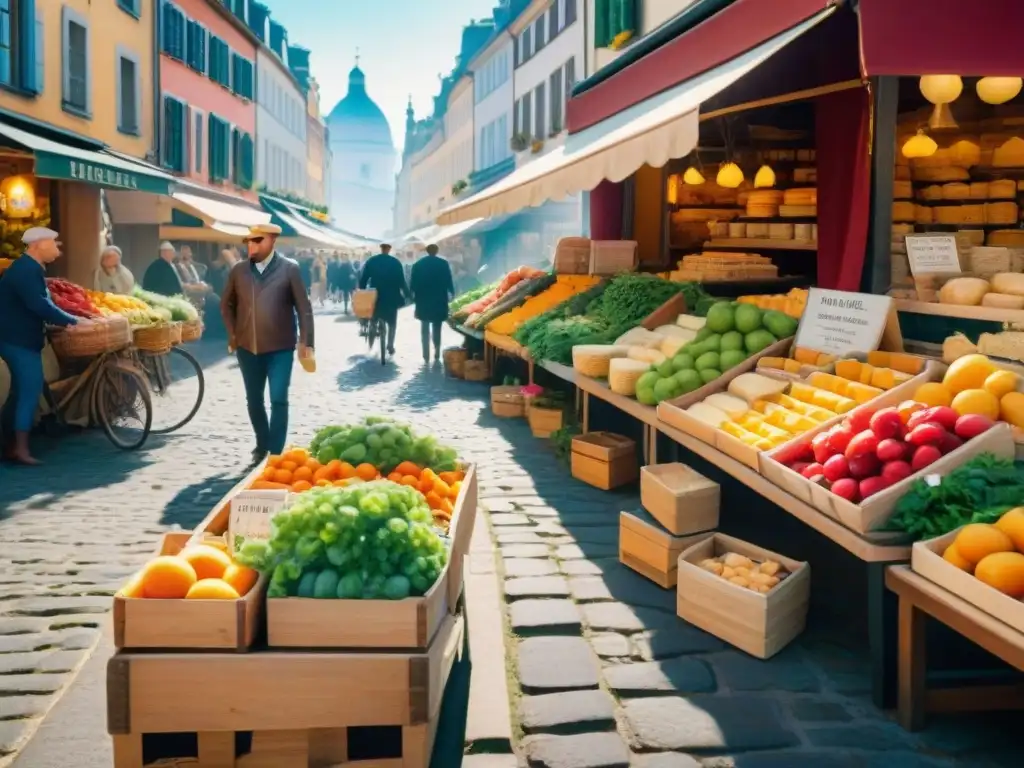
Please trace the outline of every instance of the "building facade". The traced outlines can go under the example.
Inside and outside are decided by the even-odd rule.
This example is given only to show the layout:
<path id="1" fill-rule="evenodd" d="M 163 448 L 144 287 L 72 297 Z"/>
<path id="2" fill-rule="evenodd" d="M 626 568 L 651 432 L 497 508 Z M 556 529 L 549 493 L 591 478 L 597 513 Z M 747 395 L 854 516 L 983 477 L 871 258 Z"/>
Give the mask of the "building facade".
<path id="1" fill-rule="evenodd" d="M 586 43 L 587 55 L 587 74 L 593 73 L 613 61 L 638 39 L 650 33 L 699 0 L 644 0 L 634 4 L 632 18 L 611 15 L 611 4 L 606 0 L 585 0 L 587 7 L 587 18 L 595 21 L 590 25 Z"/>
<path id="2" fill-rule="evenodd" d="M 329 146 L 327 129 L 320 112 L 320 103 L 319 84 L 312 77 L 308 81 L 306 121 L 307 125 L 306 133 L 307 151 L 307 183 L 305 197 L 316 206 L 328 206 L 329 188 L 328 183 L 331 171 L 331 154 Z"/>
<path id="3" fill-rule="evenodd" d="M 474 80 L 470 74 L 466 74 L 457 81 L 448 98 L 448 104 L 444 119 L 445 127 L 445 141 L 440 151 L 442 158 L 439 165 L 443 178 L 439 179 L 442 190 L 447 187 L 442 205 L 448 205 L 449 201 L 468 191 L 470 175 L 474 169 Z"/>
<path id="4" fill-rule="evenodd" d="M 474 123 L 475 137 L 474 172 L 470 180 L 470 192 L 479 189 L 496 180 L 514 167 L 514 154 L 511 148 L 514 115 L 513 50 L 514 39 L 506 29 L 502 29 L 469 65 L 474 81 Z"/>
<path id="5" fill-rule="evenodd" d="M 260 46 L 256 53 L 257 83 L 256 131 L 258 144 L 256 184 L 271 194 L 283 194 L 306 199 L 308 172 L 307 144 L 308 112 L 307 96 L 288 65 L 287 35 L 283 28 L 271 21 L 271 46 Z"/>

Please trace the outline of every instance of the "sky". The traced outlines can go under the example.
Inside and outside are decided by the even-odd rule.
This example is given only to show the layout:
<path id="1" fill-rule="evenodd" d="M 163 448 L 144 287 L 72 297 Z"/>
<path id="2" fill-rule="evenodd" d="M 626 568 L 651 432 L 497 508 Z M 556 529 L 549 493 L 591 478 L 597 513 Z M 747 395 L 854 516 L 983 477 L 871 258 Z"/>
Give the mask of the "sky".
<path id="1" fill-rule="evenodd" d="M 440 77 L 451 70 L 459 49 L 462 29 L 471 20 L 489 17 L 496 2 L 491 0 L 262 0 L 270 8 L 272 17 L 287 28 L 289 43 L 311 49 L 311 70 L 321 89 L 321 110 L 325 116 L 346 93 L 348 74 L 355 62 L 357 49 L 366 79 L 368 93 L 385 113 L 399 151 L 403 145 L 406 104 L 411 93 L 417 120 L 432 110 L 432 99 L 439 91 Z"/>

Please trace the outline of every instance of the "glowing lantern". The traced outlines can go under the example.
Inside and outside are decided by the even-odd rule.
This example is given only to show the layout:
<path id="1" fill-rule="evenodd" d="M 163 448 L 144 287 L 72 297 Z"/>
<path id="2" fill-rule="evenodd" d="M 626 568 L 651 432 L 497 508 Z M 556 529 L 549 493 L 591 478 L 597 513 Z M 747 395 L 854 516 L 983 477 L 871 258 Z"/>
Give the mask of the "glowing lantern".
<path id="1" fill-rule="evenodd" d="M 961 94 L 963 87 L 962 79 L 957 75 L 927 75 L 921 77 L 919 85 L 922 95 L 930 102 L 936 105 L 953 103 Z"/>
<path id="2" fill-rule="evenodd" d="M 11 176 L 0 183 L 0 192 L 6 200 L 5 216 L 9 218 L 27 218 L 32 216 L 36 203 L 33 185 L 24 176 Z"/>
<path id="3" fill-rule="evenodd" d="M 725 188 L 738 188 L 744 180 L 744 176 L 742 171 L 737 164 L 730 162 L 721 166 L 718 172 L 716 179 L 718 185 Z"/>
<path id="4" fill-rule="evenodd" d="M 667 184 L 666 199 L 669 204 L 674 205 L 678 203 L 678 196 L 679 178 L 677 174 L 673 174 L 668 177 Z"/>
<path id="5" fill-rule="evenodd" d="M 694 186 L 700 185 L 705 183 L 705 178 L 695 167 L 691 166 L 683 173 L 683 180 L 684 184 Z"/>
<path id="6" fill-rule="evenodd" d="M 776 180 L 776 176 L 773 170 L 766 164 L 760 167 L 757 172 L 754 179 L 754 184 L 755 188 L 770 188 L 775 186 Z"/>
<path id="7" fill-rule="evenodd" d="M 1021 77 L 984 77 L 979 80 L 976 87 L 977 93 L 980 99 L 987 104 L 996 105 L 1005 103 L 1013 99 L 1021 92 L 1024 82 Z"/>
<path id="8" fill-rule="evenodd" d="M 938 148 L 937 143 L 930 137 L 920 130 L 917 133 L 905 142 L 902 148 L 903 155 L 908 158 L 924 158 L 934 155 Z"/>

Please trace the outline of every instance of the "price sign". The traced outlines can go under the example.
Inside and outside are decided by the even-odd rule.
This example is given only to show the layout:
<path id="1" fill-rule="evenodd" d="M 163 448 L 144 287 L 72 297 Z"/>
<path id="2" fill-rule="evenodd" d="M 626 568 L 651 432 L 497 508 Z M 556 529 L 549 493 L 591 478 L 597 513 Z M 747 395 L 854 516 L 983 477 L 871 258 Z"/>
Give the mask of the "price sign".
<path id="1" fill-rule="evenodd" d="M 231 552 L 236 553 L 247 540 L 269 539 L 271 518 L 283 509 L 288 499 L 288 490 L 263 490 L 261 491 L 242 491 L 231 499 L 228 532 L 228 541 Z"/>
<path id="2" fill-rule="evenodd" d="M 961 273 L 959 254 L 955 234 L 923 234 L 921 235 L 906 235 L 905 240 L 910 269 L 913 275 L 944 273 Z"/>
<path id="3" fill-rule="evenodd" d="M 795 345 L 821 352 L 842 356 L 875 351 L 878 347 L 892 307 L 892 297 L 812 288 L 809 292 L 806 308 L 797 331 Z"/>

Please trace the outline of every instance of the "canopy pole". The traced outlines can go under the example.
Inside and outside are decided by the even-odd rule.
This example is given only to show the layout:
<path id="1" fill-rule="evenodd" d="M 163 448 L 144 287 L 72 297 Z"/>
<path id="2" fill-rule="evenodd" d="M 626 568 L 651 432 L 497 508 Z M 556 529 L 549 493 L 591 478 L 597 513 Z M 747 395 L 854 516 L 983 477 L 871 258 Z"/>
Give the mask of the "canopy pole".
<path id="1" fill-rule="evenodd" d="M 823 86 L 817 87 L 752 101 L 700 114 L 699 118 L 701 122 L 732 114 L 770 106 L 812 99 L 824 95 L 841 91 L 865 87 L 866 83 L 861 80 L 850 80 Z"/>

